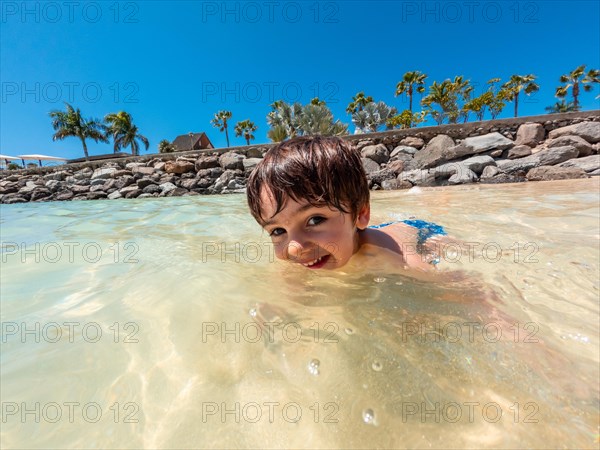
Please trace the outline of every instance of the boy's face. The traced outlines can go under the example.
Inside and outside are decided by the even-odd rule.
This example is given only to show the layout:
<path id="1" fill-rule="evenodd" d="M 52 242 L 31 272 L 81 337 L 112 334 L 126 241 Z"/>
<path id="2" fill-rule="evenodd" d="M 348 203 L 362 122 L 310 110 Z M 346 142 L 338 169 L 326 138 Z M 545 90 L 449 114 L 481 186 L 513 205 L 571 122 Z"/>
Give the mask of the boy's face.
<path id="1" fill-rule="evenodd" d="M 357 228 L 364 229 L 368 225 L 370 210 L 368 205 L 361 210 L 356 220 L 352 220 L 352 216 L 330 206 L 316 207 L 304 200 L 297 202 L 288 197 L 282 210 L 275 215 L 276 203 L 270 191 L 262 188 L 261 195 L 262 209 L 263 215 L 267 220 L 263 227 L 271 237 L 277 258 L 301 264 L 310 269 L 336 269 L 346 264 L 359 247 Z"/>

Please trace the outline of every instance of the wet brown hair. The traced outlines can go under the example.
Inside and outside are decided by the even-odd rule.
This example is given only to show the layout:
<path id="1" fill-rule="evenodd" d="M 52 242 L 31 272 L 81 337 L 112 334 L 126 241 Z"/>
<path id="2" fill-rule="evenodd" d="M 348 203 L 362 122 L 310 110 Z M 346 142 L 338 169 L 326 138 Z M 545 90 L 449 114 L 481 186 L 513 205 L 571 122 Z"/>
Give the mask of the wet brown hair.
<path id="1" fill-rule="evenodd" d="M 248 179 L 247 188 L 247 198 L 250 211 L 259 224 L 263 225 L 266 221 L 262 215 L 261 190 L 266 187 L 274 197 L 276 204 L 276 214 L 282 210 L 288 197 L 296 201 L 305 200 L 316 207 L 325 206 L 334 207 L 341 211 L 352 215 L 353 221 L 357 218 L 360 211 L 364 206 L 369 204 L 369 192 L 368 183 L 358 150 L 348 142 L 336 137 L 312 136 L 314 137 L 297 137 L 280 143 L 268 151 L 262 161 L 257 165 Z"/>

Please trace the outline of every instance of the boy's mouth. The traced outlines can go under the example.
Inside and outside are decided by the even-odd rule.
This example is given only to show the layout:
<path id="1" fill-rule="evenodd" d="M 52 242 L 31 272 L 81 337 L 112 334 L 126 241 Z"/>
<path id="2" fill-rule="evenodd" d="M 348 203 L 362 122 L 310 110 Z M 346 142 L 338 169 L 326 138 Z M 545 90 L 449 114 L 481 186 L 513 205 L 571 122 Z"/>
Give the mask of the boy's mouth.
<path id="1" fill-rule="evenodd" d="M 322 267 L 326 264 L 329 259 L 330 255 L 329 254 L 320 257 L 314 260 L 306 262 L 301 264 L 308 268 L 313 269 L 318 269 Z"/>

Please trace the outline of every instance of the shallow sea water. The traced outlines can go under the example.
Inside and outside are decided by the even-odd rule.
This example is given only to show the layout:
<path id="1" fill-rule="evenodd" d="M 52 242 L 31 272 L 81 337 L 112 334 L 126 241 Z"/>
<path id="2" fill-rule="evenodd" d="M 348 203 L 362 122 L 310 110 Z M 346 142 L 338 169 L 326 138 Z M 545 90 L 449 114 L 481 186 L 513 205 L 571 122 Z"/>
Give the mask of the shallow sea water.
<path id="1" fill-rule="evenodd" d="M 247 213 L 244 196 L 232 196 L 4 205 L 0 209 L 2 260 L 0 279 L 2 448 L 599 448 L 599 340 L 600 180 L 596 179 L 495 186 L 473 186 L 372 193 L 372 223 L 415 217 L 440 223 L 460 244 L 439 247 L 439 270 L 430 281 L 417 280 L 389 267 L 350 268 L 334 273 L 316 272 L 274 261 L 268 239 Z"/>

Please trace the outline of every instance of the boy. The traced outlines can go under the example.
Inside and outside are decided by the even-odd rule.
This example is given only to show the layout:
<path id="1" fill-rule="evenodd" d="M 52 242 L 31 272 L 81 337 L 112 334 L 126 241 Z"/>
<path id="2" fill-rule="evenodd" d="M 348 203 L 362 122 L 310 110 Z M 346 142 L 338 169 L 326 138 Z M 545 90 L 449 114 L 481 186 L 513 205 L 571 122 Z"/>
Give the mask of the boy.
<path id="1" fill-rule="evenodd" d="M 427 239 L 432 236 L 446 234 L 442 227 L 422 221 L 409 221 L 389 223 L 369 228 L 370 210 L 368 182 L 362 164 L 360 154 L 352 145 L 337 137 L 298 137 L 281 143 L 269 150 L 250 176 L 247 185 L 247 198 L 251 213 L 257 221 L 271 236 L 277 258 L 301 264 L 310 269 L 337 269 L 351 262 L 362 264 L 376 256 L 379 261 L 386 260 L 403 267 L 426 269 L 433 267 L 425 256 Z"/>

